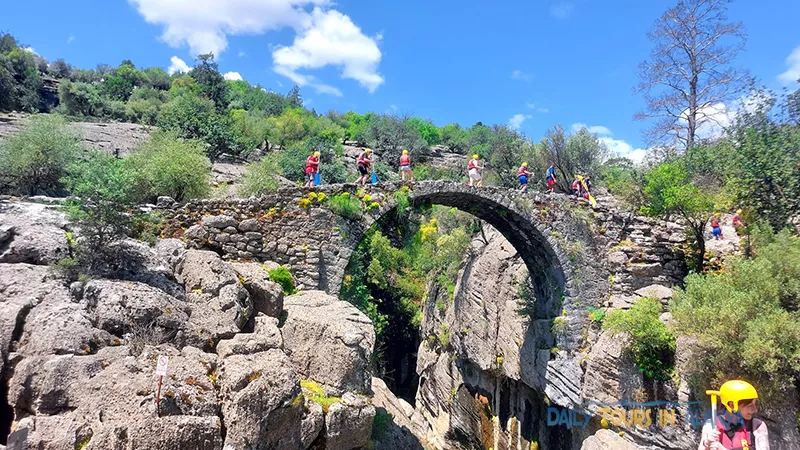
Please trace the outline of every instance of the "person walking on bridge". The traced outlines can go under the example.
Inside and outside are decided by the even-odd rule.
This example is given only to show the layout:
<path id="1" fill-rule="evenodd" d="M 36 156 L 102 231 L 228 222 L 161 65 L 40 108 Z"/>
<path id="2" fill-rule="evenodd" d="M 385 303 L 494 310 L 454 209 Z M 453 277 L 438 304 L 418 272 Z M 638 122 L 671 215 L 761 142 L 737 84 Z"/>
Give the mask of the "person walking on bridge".
<path id="1" fill-rule="evenodd" d="M 369 177 L 369 168 L 371 163 L 370 154 L 372 151 L 369 147 L 360 154 L 357 160 L 357 168 L 360 175 L 361 175 L 355 183 L 365 185 L 367 180 Z"/>
<path id="2" fill-rule="evenodd" d="M 316 176 L 319 172 L 320 156 L 320 152 L 317 151 L 307 158 L 305 169 L 307 180 L 305 187 L 310 187 L 314 186 Z"/>
<path id="3" fill-rule="evenodd" d="M 468 164 L 468 173 L 469 179 L 468 186 L 473 187 L 474 183 L 477 182 L 477 186 L 480 187 L 482 186 L 482 178 L 478 170 L 482 170 L 484 167 L 479 166 L 479 155 L 475 154 Z"/>
<path id="4" fill-rule="evenodd" d="M 518 176 L 521 187 L 520 192 L 522 193 L 526 193 L 528 189 L 528 177 L 533 174 L 527 169 L 528 166 L 528 162 L 523 162 L 521 166 L 518 171 Z"/>
<path id="5" fill-rule="evenodd" d="M 753 417 L 758 410 L 756 405 L 758 397 L 757 391 L 751 384 L 741 380 L 730 380 L 723 384 L 719 391 L 707 391 L 712 397 L 712 419 L 705 423 L 702 430 L 701 440 L 697 450 L 770 450 L 767 426 L 764 422 Z M 716 401 L 718 395 L 725 408 L 720 416 L 716 416 Z"/>
<path id="6" fill-rule="evenodd" d="M 409 155 L 407 150 L 403 150 L 400 158 L 400 162 L 401 180 L 405 182 L 406 174 L 408 174 L 412 183 L 415 181 L 414 178 L 413 173 L 411 169 L 411 159 Z"/>

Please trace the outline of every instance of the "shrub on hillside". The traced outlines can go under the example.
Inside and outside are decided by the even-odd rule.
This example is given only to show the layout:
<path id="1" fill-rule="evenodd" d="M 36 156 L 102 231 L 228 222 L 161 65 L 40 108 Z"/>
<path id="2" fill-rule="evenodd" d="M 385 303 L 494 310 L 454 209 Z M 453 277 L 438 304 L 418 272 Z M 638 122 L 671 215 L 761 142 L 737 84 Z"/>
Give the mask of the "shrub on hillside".
<path id="1" fill-rule="evenodd" d="M 630 310 L 615 310 L 607 315 L 603 328 L 609 330 L 614 334 L 627 333 L 631 334 L 631 343 L 627 349 L 638 367 L 647 378 L 658 380 L 666 380 L 670 378 L 674 361 L 675 337 L 659 319 L 662 312 L 662 306 L 659 300 L 645 297 L 636 301 Z"/>
<path id="2" fill-rule="evenodd" d="M 135 184 L 134 175 L 126 169 L 124 161 L 102 152 L 94 151 L 85 157 L 74 160 L 68 167 L 68 174 L 63 180 L 71 195 L 66 206 L 68 219 L 79 226 L 80 232 L 79 249 L 78 254 L 82 264 L 91 270 L 95 263 L 103 261 L 109 253 L 109 244 L 116 239 L 129 233 L 132 218 L 130 211 L 134 205 L 130 187 Z"/>
<path id="3" fill-rule="evenodd" d="M 800 239 L 787 232 L 783 232 L 756 246 L 757 256 L 751 260 L 729 258 L 722 273 L 715 275 L 694 274 L 687 277 L 685 290 L 677 289 L 670 306 L 676 325 L 676 331 L 698 339 L 690 369 L 694 375 L 694 382 L 701 386 L 717 385 L 732 377 L 743 377 L 754 383 L 765 397 L 779 396 L 782 391 L 791 386 L 793 377 L 800 368 L 800 315 L 797 310 L 800 293 Z"/>
<path id="4" fill-rule="evenodd" d="M 268 272 L 270 280 L 280 285 L 286 295 L 291 295 L 297 292 L 295 285 L 294 279 L 292 275 L 286 267 L 280 266 L 281 267 L 272 270 Z"/>
<path id="5" fill-rule="evenodd" d="M 336 214 L 346 218 L 355 219 L 361 217 L 362 209 L 362 203 L 360 199 L 349 194 L 346 192 L 341 194 L 331 196 L 326 204 L 329 209 Z"/>
<path id="6" fill-rule="evenodd" d="M 67 80 L 62 80 L 59 86 L 59 98 L 60 102 L 59 111 L 72 116 L 101 116 L 104 112 L 104 101 L 100 94 L 99 90 L 92 84 L 78 82 L 74 83 Z"/>
<path id="7" fill-rule="evenodd" d="M 0 143 L 0 178 L 6 179 L 17 192 L 32 195 L 39 193 L 55 194 L 59 189 L 59 180 L 64 174 L 66 165 L 82 151 L 79 136 L 68 128 L 64 120 L 58 116 L 32 116 L 29 125 L 19 133 Z"/>
<path id="8" fill-rule="evenodd" d="M 208 194 L 211 169 L 211 164 L 205 153 L 204 145 L 199 141 L 178 139 L 176 132 L 158 132 L 152 134 L 149 140 L 138 147 L 135 152 L 126 159 L 125 165 L 135 176 L 135 191 L 139 200 L 154 202 L 158 196 L 170 196 L 178 202 L 194 198 L 202 198 Z"/>
<path id="9" fill-rule="evenodd" d="M 266 193 L 274 192 L 281 186 L 275 177 L 278 175 L 279 167 L 275 155 L 271 154 L 259 161 L 250 164 L 246 166 L 242 184 L 239 189 L 239 194 L 246 197 L 253 196 L 259 196 Z"/>

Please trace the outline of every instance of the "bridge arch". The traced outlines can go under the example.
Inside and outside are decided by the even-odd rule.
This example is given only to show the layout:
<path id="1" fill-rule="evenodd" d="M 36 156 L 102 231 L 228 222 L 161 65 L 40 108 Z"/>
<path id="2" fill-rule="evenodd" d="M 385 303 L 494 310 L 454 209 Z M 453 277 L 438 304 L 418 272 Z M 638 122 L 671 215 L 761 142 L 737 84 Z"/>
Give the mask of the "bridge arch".
<path id="1" fill-rule="evenodd" d="M 586 253 L 592 250 L 585 223 L 573 217 L 566 203 L 574 204 L 574 200 L 558 195 L 520 194 L 514 190 L 490 187 L 473 188 L 464 184 L 444 181 L 418 182 L 406 194 L 410 204 L 417 205 L 427 203 L 453 207 L 485 221 L 502 233 L 524 261 L 530 275 L 535 295 L 535 310 L 531 312 L 535 319 L 550 319 L 561 314 L 562 310 L 571 310 L 577 299 L 587 292 L 581 292 L 578 274 L 583 272 L 583 262 L 592 256 Z M 397 207 L 397 195 L 404 190 L 401 183 L 385 183 L 378 188 L 370 186 L 365 191 L 379 201 L 380 207 L 365 214 L 356 227 L 351 226 L 351 235 L 345 244 L 348 252 L 353 252 L 368 230 L 388 214 L 393 214 Z M 330 273 L 328 279 L 328 291 L 339 293 L 347 263 L 341 265 L 341 273 Z M 578 256 L 576 248 L 585 254 Z"/>

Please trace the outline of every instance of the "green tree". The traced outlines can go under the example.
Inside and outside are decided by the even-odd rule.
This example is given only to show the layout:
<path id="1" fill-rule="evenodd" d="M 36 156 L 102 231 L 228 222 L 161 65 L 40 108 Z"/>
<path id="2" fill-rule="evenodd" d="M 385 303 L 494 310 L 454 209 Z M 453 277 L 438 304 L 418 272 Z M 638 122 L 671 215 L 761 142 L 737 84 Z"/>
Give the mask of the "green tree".
<path id="1" fill-rule="evenodd" d="M 718 164 L 741 205 L 754 212 L 756 217 L 768 220 L 772 227 L 778 230 L 788 225 L 790 219 L 800 211 L 800 128 L 789 123 L 778 121 L 773 115 L 777 100 L 762 93 L 764 100 L 758 104 L 757 108 L 740 113 L 732 129 L 731 137 L 715 149 L 723 159 Z"/>
<path id="2" fill-rule="evenodd" d="M 135 90 L 133 94 L 129 99 L 126 105 L 126 113 L 130 119 L 136 122 L 155 126 L 158 122 L 158 117 L 162 107 L 168 98 L 168 94 L 164 91 L 160 91 L 152 88 L 140 88 Z"/>
<path id="3" fill-rule="evenodd" d="M 135 206 L 130 187 L 135 185 L 134 174 L 126 169 L 124 161 L 102 151 L 92 151 L 84 158 L 73 159 L 68 168 L 68 174 L 63 180 L 71 195 L 67 202 L 67 218 L 78 226 L 80 233 L 78 252 L 78 259 L 89 273 L 103 269 L 101 265 L 110 260 L 113 253 L 111 243 L 115 240 L 126 235 L 130 229 L 132 217 L 128 212 Z"/>
<path id="4" fill-rule="evenodd" d="M 423 139 L 427 142 L 429 146 L 437 145 L 441 142 L 442 138 L 438 128 L 429 120 L 424 120 L 414 117 L 407 120 L 411 126 L 417 130 Z"/>
<path id="5" fill-rule="evenodd" d="M 41 81 L 34 57 L 27 51 L 16 48 L 5 54 L 0 54 L 0 106 L 7 110 L 16 110 L 30 112 L 40 112 L 43 106 L 39 92 Z"/>
<path id="6" fill-rule="evenodd" d="M 132 94 L 135 88 L 146 84 L 146 77 L 132 65 L 128 64 L 122 64 L 109 75 L 103 84 L 103 93 L 110 98 L 123 101 L 127 101 Z"/>
<path id="7" fill-rule="evenodd" d="M 289 108 L 303 108 L 303 102 L 299 86 L 295 85 L 289 92 L 286 97 L 286 100 Z"/>
<path id="8" fill-rule="evenodd" d="M 67 79 L 71 80 L 73 73 L 73 68 L 62 58 L 54 60 L 51 64 L 49 68 L 49 72 L 53 77 L 61 79 Z"/>
<path id="9" fill-rule="evenodd" d="M 67 115 L 92 117 L 90 116 L 102 116 L 104 109 L 104 102 L 96 86 L 85 83 L 74 83 L 64 79 L 59 85 L 59 96 L 61 107 Z"/>
<path id="10" fill-rule="evenodd" d="M 302 140 L 306 136 L 307 130 L 305 127 L 305 116 L 304 111 L 300 108 L 291 108 L 284 111 L 280 116 L 270 118 L 269 121 L 274 128 L 276 141 L 281 148 L 285 148 L 288 144 Z"/>
<path id="11" fill-rule="evenodd" d="M 196 138 L 204 140 L 208 145 L 207 153 L 212 162 L 224 153 L 238 154 L 241 150 L 241 144 L 234 133 L 230 119 L 226 116 L 220 116 L 215 113 L 214 104 L 209 100 L 187 94 L 176 97 L 162 107 L 158 122 L 159 126 L 165 129 L 177 131 L 178 137 L 192 139 Z"/>
<path id="12" fill-rule="evenodd" d="M 632 355 L 634 361 L 647 378 L 658 380 L 670 380 L 674 362 L 674 355 L 676 347 L 676 338 L 666 325 L 659 320 L 663 309 L 660 300 L 644 297 L 636 301 L 630 310 L 614 310 L 609 313 L 602 328 L 610 330 L 613 334 L 630 333 L 631 341 L 627 349 Z"/>
<path id="13" fill-rule="evenodd" d="M 274 192 L 281 186 L 276 177 L 280 171 L 277 155 L 273 153 L 257 162 L 248 164 L 245 168 L 242 184 L 238 190 L 239 195 L 246 197 L 255 196 L 259 196 L 263 194 Z"/>
<path id="14" fill-rule="evenodd" d="M 369 145 L 379 151 L 378 156 L 382 162 L 386 163 L 391 167 L 396 169 L 399 165 L 399 160 L 402 150 L 407 150 L 421 163 L 430 153 L 430 149 L 427 143 L 422 138 L 419 132 L 409 121 L 400 119 L 394 116 L 386 115 L 381 115 L 369 121 L 367 132 L 367 141 Z"/>
<path id="15" fill-rule="evenodd" d="M 68 163 L 82 152 L 79 136 L 68 128 L 65 121 L 57 115 L 38 115 L 30 118 L 28 125 L 21 131 L 0 142 L 0 177 L 8 179 L 17 192 L 32 195 L 39 193 L 57 194 L 60 189 L 59 181 Z"/>
<path id="16" fill-rule="evenodd" d="M 462 129 L 459 124 L 454 123 L 446 125 L 440 129 L 441 143 L 449 148 L 451 151 L 462 154 L 466 153 L 468 149 L 467 142 L 468 138 L 466 130 Z"/>
<path id="17" fill-rule="evenodd" d="M 154 203 L 158 196 L 169 196 L 179 202 L 195 198 L 205 197 L 209 192 L 211 165 L 201 141 L 178 139 L 175 131 L 169 132 L 158 132 L 151 134 L 150 139 L 138 147 L 125 161 L 126 169 L 135 174 L 137 199 Z"/>
<path id="18" fill-rule="evenodd" d="M 223 76 L 218 70 L 218 66 L 214 60 L 214 55 L 211 53 L 207 54 L 202 54 L 198 56 L 198 62 L 193 69 L 189 72 L 189 76 L 196 80 L 200 94 L 214 103 L 218 112 L 224 111 L 228 104 L 227 101 L 228 96 L 227 92 L 228 86 Z"/>
<path id="19" fill-rule="evenodd" d="M 710 215 L 713 211 L 714 201 L 713 196 L 707 191 L 700 189 L 692 183 L 685 163 L 682 159 L 669 163 L 663 163 L 650 171 L 645 177 L 644 193 L 646 202 L 641 212 L 649 216 L 660 217 L 678 216 L 686 221 L 694 241 L 695 251 L 693 266 L 700 273 L 704 268 L 705 240 L 704 231 Z"/>
<path id="20" fill-rule="evenodd" d="M 171 81 L 169 75 L 161 68 L 154 67 L 152 68 L 148 68 L 141 72 L 147 86 L 159 90 L 169 90 L 171 86 Z"/>
<path id="21" fill-rule="evenodd" d="M 744 377 L 754 383 L 768 402 L 781 397 L 792 386 L 794 377 L 800 368 L 800 319 L 797 308 L 800 303 L 800 273 L 800 240 L 787 230 L 756 244 L 756 256 L 752 261 L 730 256 L 720 274 L 690 275 L 685 279 L 685 289 L 677 289 L 670 304 L 676 331 L 697 340 L 692 345 L 693 356 L 689 368 L 693 383 L 705 389 L 709 386 L 717 386 L 727 379 Z"/>
<path id="22" fill-rule="evenodd" d="M 199 88 L 195 79 L 187 75 L 180 75 L 174 77 L 171 82 L 170 91 L 170 96 L 173 98 L 186 95 L 196 96 L 199 92 Z"/>

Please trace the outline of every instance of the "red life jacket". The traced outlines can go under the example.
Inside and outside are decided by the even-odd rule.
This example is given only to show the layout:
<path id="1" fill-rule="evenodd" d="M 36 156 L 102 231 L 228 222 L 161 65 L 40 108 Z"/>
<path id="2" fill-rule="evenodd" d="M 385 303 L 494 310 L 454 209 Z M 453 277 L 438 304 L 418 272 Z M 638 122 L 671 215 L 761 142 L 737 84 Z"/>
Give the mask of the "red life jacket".
<path id="1" fill-rule="evenodd" d="M 319 161 L 315 156 L 312 155 L 307 158 L 306 165 L 306 173 L 311 173 L 316 171 L 317 165 Z"/>
<path id="2" fill-rule="evenodd" d="M 402 155 L 400 158 L 400 165 L 403 166 L 409 166 L 410 164 L 410 156 L 408 155 Z"/>
<path id="3" fill-rule="evenodd" d="M 471 159 L 468 164 L 468 170 L 475 169 L 479 168 L 478 167 L 478 163 L 476 160 L 472 159 Z"/>
<path id="4" fill-rule="evenodd" d="M 357 164 L 363 165 L 368 167 L 369 166 L 369 162 L 367 160 L 367 154 L 366 152 L 362 152 L 360 156 L 358 157 Z"/>
<path id="5" fill-rule="evenodd" d="M 753 431 L 757 426 L 755 423 L 757 419 L 753 419 L 743 424 L 742 423 L 730 424 L 732 429 L 726 429 L 722 417 L 717 418 L 717 429 L 720 433 L 720 442 L 727 450 L 756 450 L 755 437 Z"/>
<path id="6" fill-rule="evenodd" d="M 520 168 L 518 171 L 518 177 L 521 176 L 527 175 L 528 173 L 526 168 L 524 167 L 520 167 Z"/>

